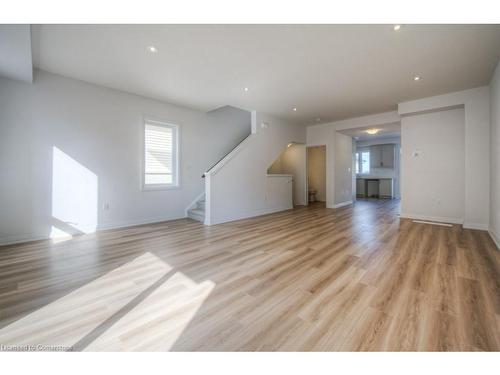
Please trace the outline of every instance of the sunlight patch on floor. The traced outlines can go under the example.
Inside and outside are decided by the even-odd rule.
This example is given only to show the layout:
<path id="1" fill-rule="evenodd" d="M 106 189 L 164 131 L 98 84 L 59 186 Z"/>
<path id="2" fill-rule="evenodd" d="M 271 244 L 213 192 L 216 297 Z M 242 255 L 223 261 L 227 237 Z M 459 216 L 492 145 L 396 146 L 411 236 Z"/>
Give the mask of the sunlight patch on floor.
<path id="1" fill-rule="evenodd" d="M 72 346 L 105 321 L 165 275 L 172 271 L 172 267 L 154 255 L 148 252 L 115 269 L 16 321 L 0 330 L 0 344 L 7 345 L 25 345 Z"/>
<path id="2" fill-rule="evenodd" d="M 58 228 L 52 225 L 50 234 L 50 238 L 54 244 L 64 242 L 73 238 L 73 236 Z"/>
<path id="3" fill-rule="evenodd" d="M 197 284 L 181 272 L 177 272 L 113 326 L 85 349 L 89 351 L 164 351 L 170 350 L 189 324 L 212 291 L 216 285 L 211 281 L 207 280 Z"/>

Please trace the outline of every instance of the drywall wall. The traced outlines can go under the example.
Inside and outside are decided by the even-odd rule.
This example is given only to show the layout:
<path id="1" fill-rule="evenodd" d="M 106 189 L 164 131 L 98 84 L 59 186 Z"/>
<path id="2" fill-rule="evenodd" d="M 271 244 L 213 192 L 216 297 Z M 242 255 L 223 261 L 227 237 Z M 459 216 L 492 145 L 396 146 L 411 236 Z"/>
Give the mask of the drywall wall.
<path id="1" fill-rule="evenodd" d="M 356 148 L 356 142 L 354 138 L 352 138 L 352 146 L 351 146 L 353 151 L 352 158 L 351 167 L 353 172 L 352 175 L 352 183 L 351 188 L 352 192 L 351 199 L 354 203 L 357 199 L 356 195 L 357 189 L 357 180 L 355 172 L 356 170 L 356 156 L 355 152 Z"/>
<path id="2" fill-rule="evenodd" d="M 490 84 L 490 102 L 491 124 L 490 149 L 490 215 L 489 232 L 499 248 L 500 248 L 500 62 L 496 68 L 495 73 Z"/>
<path id="3" fill-rule="evenodd" d="M 289 143 L 305 143 L 306 132 L 303 126 L 274 118 L 263 113 L 254 112 L 252 116 L 252 134 L 227 162 L 207 174 L 206 181 L 206 224 L 210 225 L 269 213 L 291 208 L 292 204 L 291 196 L 286 205 L 282 200 L 276 199 L 276 195 L 271 191 L 268 179 L 278 177 L 268 177 L 267 170 Z"/>
<path id="4" fill-rule="evenodd" d="M 460 107 L 465 107 L 465 167 L 464 174 L 465 178 L 464 185 L 464 227 L 469 228 L 487 230 L 489 226 L 490 188 L 490 139 L 490 110 L 489 87 L 486 86 L 412 101 L 399 103 L 398 110 L 401 116 Z"/>
<path id="5" fill-rule="evenodd" d="M 316 190 L 316 201 L 326 202 L 326 146 L 314 146 L 307 148 L 307 162 L 308 184 L 308 189 Z"/>
<path id="6" fill-rule="evenodd" d="M 225 107 L 209 114 L 90 84 L 37 70 L 34 85 L 0 78 L 0 242 L 3 243 L 49 237 L 53 232 L 80 231 L 129 225 L 184 217 L 186 207 L 205 189 L 201 174 L 250 132 L 250 112 Z M 160 191 L 141 191 L 142 138 L 144 115 L 180 125 L 180 188 Z M 55 212 L 69 207 L 76 221 L 67 222 L 55 216 Z"/>
<path id="7" fill-rule="evenodd" d="M 284 169 L 284 161 L 283 163 L 284 155 L 287 149 L 285 149 L 272 164 L 268 169 L 267 173 L 270 174 L 285 174 Z"/>
<path id="8" fill-rule="evenodd" d="M 454 109 L 403 117 L 401 121 L 402 133 L 402 165 L 401 169 L 402 185 L 402 198 L 401 217 L 429 219 L 446 222 L 463 223 L 464 217 L 464 196 L 465 148 L 465 116 L 463 108 Z"/>
<path id="9" fill-rule="evenodd" d="M 361 150 L 364 148 L 369 148 L 369 146 L 383 144 L 395 144 L 395 157 L 394 168 L 371 168 L 369 176 L 378 177 L 388 177 L 393 178 L 394 194 L 394 198 L 400 198 L 400 153 L 401 137 L 389 137 L 387 138 L 382 138 L 373 140 L 359 141 L 356 142 L 356 149 Z"/>
<path id="10" fill-rule="evenodd" d="M 334 148 L 335 158 L 335 177 L 334 182 L 335 186 L 334 205 L 336 207 L 343 206 L 352 202 L 352 157 L 353 153 L 352 144 L 352 137 L 336 132 L 335 137 L 335 144 Z"/>
<path id="11" fill-rule="evenodd" d="M 306 161 L 306 148 L 304 144 L 289 144 L 283 152 L 279 156 L 267 171 L 268 174 L 287 174 L 293 176 L 293 205 L 306 205 L 307 201 L 306 186 L 307 182 L 306 177 L 307 170 Z"/>
<path id="12" fill-rule="evenodd" d="M 0 77 L 13 79 L 31 83 L 33 80 L 32 48 L 31 41 L 31 29 L 30 25 L 14 24 L 0 24 Z"/>

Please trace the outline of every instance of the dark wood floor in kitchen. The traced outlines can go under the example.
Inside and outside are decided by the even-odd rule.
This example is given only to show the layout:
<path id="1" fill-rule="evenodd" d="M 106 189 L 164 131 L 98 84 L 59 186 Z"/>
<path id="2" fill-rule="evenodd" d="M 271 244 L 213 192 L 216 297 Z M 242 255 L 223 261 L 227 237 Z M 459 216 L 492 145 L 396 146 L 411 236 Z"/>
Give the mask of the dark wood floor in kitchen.
<path id="1" fill-rule="evenodd" d="M 25 244 L 0 247 L 0 345 L 52 345 L 85 350 L 265 351 L 363 351 L 449 351 L 500 350 L 500 254 L 486 232 L 414 223 L 397 217 L 398 201 L 360 200 L 355 205 L 334 210 L 325 208 L 321 203 L 274 214 L 211 227 L 186 219 L 80 236 L 64 242 L 41 241 Z"/>

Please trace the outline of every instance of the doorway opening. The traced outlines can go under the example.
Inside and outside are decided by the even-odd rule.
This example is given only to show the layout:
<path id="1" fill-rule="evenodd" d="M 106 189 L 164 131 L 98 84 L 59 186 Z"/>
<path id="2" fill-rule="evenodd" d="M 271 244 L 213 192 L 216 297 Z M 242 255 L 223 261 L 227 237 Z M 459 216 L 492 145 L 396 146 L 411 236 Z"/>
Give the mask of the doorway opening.
<path id="1" fill-rule="evenodd" d="M 400 122 L 389 124 L 344 130 L 339 132 L 345 135 L 352 137 L 353 144 L 352 153 L 353 166 L 352 171 L 354 195 L 355 199 L 400 199 L 400 158 L 401 136 L 401 127 Z"/>
<path id="2" fill-rule="evenodd" d="M 308 203 L 321 202 L 326 202 L 326 145 L 316 146 L 307 147 L 307 171 Z"/>

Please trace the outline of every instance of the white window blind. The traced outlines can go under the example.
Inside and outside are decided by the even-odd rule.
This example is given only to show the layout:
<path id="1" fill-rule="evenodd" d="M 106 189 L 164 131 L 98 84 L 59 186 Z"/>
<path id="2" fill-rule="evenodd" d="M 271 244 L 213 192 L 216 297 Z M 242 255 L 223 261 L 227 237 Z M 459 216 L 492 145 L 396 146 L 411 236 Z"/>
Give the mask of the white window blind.
<path id="1" fill-rule="evenodd" d="M 167 124 L 147 121 L 145 124 L 144 148 L 145 152 L 144 161 L 144 186 L 168 186 L 177 185 L 177 127 L 176 125 Z"/>

